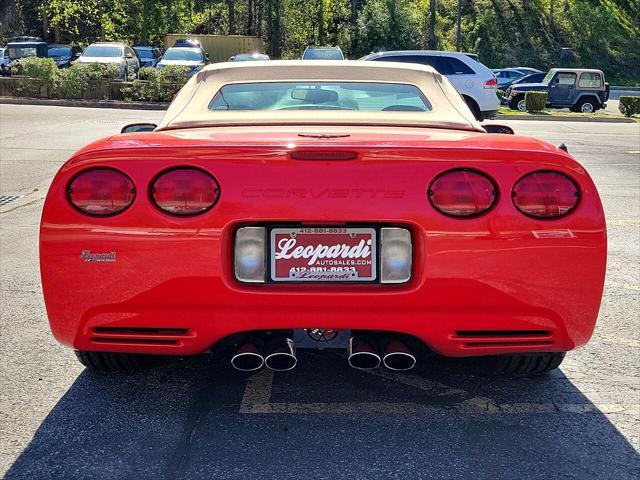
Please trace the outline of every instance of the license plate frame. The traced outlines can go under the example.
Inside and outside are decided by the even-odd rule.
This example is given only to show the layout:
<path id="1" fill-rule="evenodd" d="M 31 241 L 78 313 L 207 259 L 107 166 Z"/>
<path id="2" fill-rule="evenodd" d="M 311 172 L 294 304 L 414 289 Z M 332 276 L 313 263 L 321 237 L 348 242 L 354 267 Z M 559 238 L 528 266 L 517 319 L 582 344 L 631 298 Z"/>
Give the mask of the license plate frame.
<path id="1" fill-rule="evenodd" d="M 267 254 L 268 272 L 268 282 L 276 284 L 360 284 L 379 284 L 379 229 L 371 225 L 328 226 L 324 225 L 302 226 L 298 225 L 284 226 L 271 226 L 268 230 L 268 250 Z M 349 277 L 338 279 L 303 278 L 289 275 L 288 277 L 277 275 L 279 259 L 275 258 L 277 249 L 276 242 L 282 240 L 282 235 L 289 235 L 289 237 L 299 239 L 299 234 L 303 237 L 308 235 L 334 237 L 354 234 L 353 246 L 357 245 L 360 239 L 365 239 L 365 244 L 370 247 L 370 275 L 361 276 L 361 270 L 369 270 L 363 266 L 358 271 L 358 266 L 354 266 L 358 273 L 356 277 Z M 328 268 L 324 265 L 317 265 L 309 268 L 317 269 L 321 267 Z M 328 273 L 335 272 L 343 272 L 340 270 L 329 270 Z M 291 237 L 291 232 L 295 233 L 295 237 Z M 366 240 L 371 240 L 370 246 Z M 320 272 L 315 274 L 322 276 Z"/>

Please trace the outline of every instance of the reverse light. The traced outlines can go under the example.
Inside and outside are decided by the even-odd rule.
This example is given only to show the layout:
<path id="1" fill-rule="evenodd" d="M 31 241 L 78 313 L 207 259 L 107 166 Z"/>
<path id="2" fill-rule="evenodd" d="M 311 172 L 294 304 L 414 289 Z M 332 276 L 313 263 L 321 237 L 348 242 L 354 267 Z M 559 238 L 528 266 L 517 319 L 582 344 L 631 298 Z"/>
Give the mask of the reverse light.
<path id="1" fill-rule="evenodd" d="M 185 216 L 203 213 L 213 207 L 219 198 L 220 190 L 218 182 L 209 174 L 199 169 L 187 167 L 169 170 L 159 175 L 151 184 L 151 196 L 155 204 L 164 211 L 174 215 Z"/>
<path id="2" fill-rule="evenodd" d="M 537 171 L 523 176 L 515 185 L 512 192 L 513 202 L 517 209 L 526 215 L 537 218 L 558 218 L 568 214 L 577 206 L 580 198 L 580 192 L 575 182 L 570 178 L 562 173 L 551 171 Z"/>
<path id="3" fill-rule="evenodd" d="M 266 262 L 266 231 L 264 227 L 243 227 L 236 230 L 234 250 L 234 270 L 236 279 L 242 282 L 253 283 L 264 283 L 266 270 L 265 266 Z"/>
<path id="4" fill-rule="evenodd" d="M 455 217 L 471 217 L 479 215 L 489 210 L 494 204 L 497 198 L 497 189 L 491 180 L 482 173 L 467 169 L 457 169 L 442 173 L 432 182 L 427 192 L 429 200 L 434 208 L 443 214 Z"/>
<path id="5" fill-rule="evenodd" d="M 70 203 L 83 213 L 96 216 L 106 216 L 118 214 L 127 209 L 134 201 L 136 192 L 134 184 L 127 175 L 117 170 L 109 168 L 94 168 L 82 172 L 74 177 L 68 186 L 67 192 Z"/>
<path id="6" fill-rule="evenodd" d="M 380 279 L 381 283 L 405 283 L 411 278 L 412 264 L 412 242 L 409 230 L 402 228 L 381 228 L 381 235 L 380 258 L 381 263 L 380 274 Z"/>
<path id="7" fill-rule="evenodd" d="M 497 88 L 498 84 L 497 80 L 495 77 L 488 80 L 484 83 L 484 88 L 487 89 L 493 88 Z"/>

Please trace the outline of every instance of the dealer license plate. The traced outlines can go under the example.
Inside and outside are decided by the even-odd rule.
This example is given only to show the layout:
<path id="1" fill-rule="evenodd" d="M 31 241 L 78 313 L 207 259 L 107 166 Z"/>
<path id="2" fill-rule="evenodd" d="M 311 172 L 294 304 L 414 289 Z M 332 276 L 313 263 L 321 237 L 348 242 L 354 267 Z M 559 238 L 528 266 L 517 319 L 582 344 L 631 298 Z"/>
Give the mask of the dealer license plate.
<path id="1" fill-rule="evenodd" d="M 270 248 L 271 280 L 279 282 L 358 282 L 375 281 L 377 273 L 376 269 L 377 241 L 375 228 L 309 227 L 297 227 L 295 228 L 275 228 L 270 231 Z"/>

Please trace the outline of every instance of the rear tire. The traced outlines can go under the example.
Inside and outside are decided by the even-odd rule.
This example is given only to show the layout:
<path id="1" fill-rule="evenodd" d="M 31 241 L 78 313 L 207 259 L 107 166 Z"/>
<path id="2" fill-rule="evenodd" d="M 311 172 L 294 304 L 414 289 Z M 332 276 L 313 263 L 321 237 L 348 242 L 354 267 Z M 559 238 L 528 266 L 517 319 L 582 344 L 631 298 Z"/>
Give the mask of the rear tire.
<path id="1" fill-rule="evenodd" d="M 565 356 L 565 352 L 554 352 L 552 353 L 547 353 L 527 355 L 512 355 L 488 357 L 483 359 L 486 363 L 487 370 L 491 373 L 501 375 L 541 375 L 546 373 L 559 367 Z"/>
<path id="2" fill-rule="evenodd" d="M 587 113 L 592 113 L 596 112 L 599 108 L 599 102 L 592 97 L 588 97 L 580 100 L 575 106 L 576 112 Z"/>
<path id="3" fill-rule="evenodd" d="M 82 365 L 93 371 L 107 373 L 121 372 L 122 373 L 140 371 L 150 366 L 153 362 L 153 357 L 148 355 L 144 355 L 125 353 L 105 352 L 83 351 L 75 351 L 76 356 Z"/>

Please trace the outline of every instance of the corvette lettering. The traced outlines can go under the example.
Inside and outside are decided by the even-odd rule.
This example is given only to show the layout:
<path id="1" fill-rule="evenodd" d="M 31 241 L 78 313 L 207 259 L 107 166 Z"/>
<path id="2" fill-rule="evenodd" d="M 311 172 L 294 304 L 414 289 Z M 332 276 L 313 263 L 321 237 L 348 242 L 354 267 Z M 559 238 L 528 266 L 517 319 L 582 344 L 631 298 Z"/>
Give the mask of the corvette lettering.
<path id="1" fill-rule="evenodd" d="M 319 199 L 329 198 L 344 199 L 350 198 L 359 199 L 404 199 L 406 192 L 403 190 L 392 190 L 369 188 L 343 189 L 330 189 L 286 188 L 282 189 L 278 188 L 268 188 L 264 189 L 244 189 L 241 194 L 244 198 L 266 198 L 273 199 L 296 198 Z"/>

